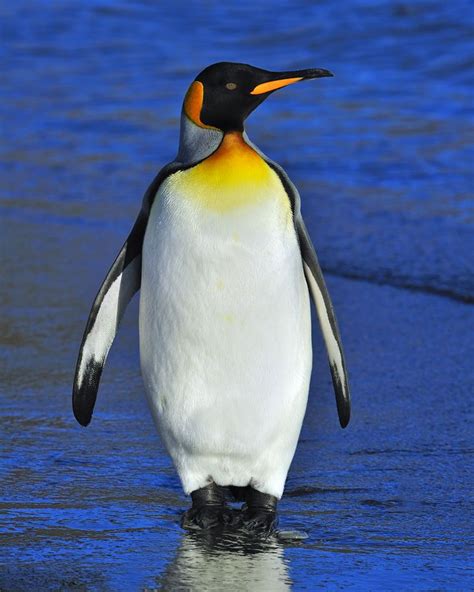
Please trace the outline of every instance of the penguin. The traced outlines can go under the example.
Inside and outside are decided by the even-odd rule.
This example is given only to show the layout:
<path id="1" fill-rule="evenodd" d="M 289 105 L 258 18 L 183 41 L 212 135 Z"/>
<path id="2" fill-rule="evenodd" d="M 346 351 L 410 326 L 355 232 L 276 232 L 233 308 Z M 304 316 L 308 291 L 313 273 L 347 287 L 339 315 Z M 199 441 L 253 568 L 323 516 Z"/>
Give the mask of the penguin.
<path id="1" fill-rule="evenodd" d="M 326 68 L 273 72 L 245 64 L 222 62 L 207 66 L 189 86 L 182 108 L 178 156 L 158 173 L 147 190 L 135 224 L 101 286 L 91 310 L 80 347 L 73 386 L 73 412 L 78 422 L 86 427 L 91 420 L 103 367 L 129 300 L 140 290 L 139 317 L 140 362 L 146 395 L 157 429 L 178 473 L 184 492 L 192 497 L 192 506 L 182 515 L 183 528 L 209 529 L 221 524 L 238 524 L 243 530 L 272 532 L 277 526 L 277 502 L 282 496 L 287 474 L 295 452 L 307 404 L 312 365 L 310 297 L 314 303 L 327 352 L 341 427 L 346 427 L 350 418 L 350 395 L 342 344 L 333 307 L 312 242 L 302 218 L 299 193 L 282 167 L 262 153 L 248 138 L 243 124 L 252 111 L 277 90 L 301 81 L 333 76 Z M 230 494 L 244 503 L 240 512 L 229 509 Z"/>

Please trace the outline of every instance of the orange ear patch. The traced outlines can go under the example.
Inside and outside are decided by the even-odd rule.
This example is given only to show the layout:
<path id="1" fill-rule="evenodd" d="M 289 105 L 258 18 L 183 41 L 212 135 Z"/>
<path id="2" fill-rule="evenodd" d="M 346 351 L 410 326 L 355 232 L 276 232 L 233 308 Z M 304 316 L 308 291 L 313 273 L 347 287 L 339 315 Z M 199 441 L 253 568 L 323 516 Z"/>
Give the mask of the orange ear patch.
<path id="1" fill-rule="evenodd" d="M 276 90 L 283 87 L 297 82 L 303 79 L 300 77 L 296 77 L 294 78 L 290 78 L 271 81 L 263 83 L 258 85 L 251 91 L 250 95 L 257 95 Z"/>
<path id="2" fill-rule="evenodd" d="M 204 95 L 204 87 L 202 83 L 198 81 L 194 81 L 190 86 L 186 94 L 184 101 L 184 110 L 187 116 L 197 125 L 203 128 L 216 129 L 203 123 L 200 117 L 203 105 Z"/>

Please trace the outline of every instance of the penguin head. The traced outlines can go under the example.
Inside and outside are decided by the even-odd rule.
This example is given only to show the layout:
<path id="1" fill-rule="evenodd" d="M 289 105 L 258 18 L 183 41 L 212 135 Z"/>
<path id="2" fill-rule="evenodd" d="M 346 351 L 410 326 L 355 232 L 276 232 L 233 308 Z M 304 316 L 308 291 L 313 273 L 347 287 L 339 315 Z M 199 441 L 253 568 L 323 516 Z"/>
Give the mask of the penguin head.
<path id="1" fill-rule="evenodd" d="M 324 69 L 311 69 L 295 71 L 277 72 L 268 71 L 245 64 L 226 62 L 221 62 L 209 66 L 200 72 L 190 87 L 185 98 L 183 108 L 187 116 L 199 127 L 222 130 L 224 133 L 232 131 L 243 131 L 245 120 L 251 112 L 271 94 L 278 89 L 302 80 L 332 76 L 332 73 Z"/>

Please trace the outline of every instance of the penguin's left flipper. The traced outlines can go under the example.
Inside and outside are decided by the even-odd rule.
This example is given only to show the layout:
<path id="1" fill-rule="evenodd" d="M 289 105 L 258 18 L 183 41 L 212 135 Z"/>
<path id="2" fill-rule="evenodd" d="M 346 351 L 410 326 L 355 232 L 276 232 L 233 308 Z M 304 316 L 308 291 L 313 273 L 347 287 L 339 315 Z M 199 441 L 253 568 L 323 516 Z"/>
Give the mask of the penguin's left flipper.
<path id="1" fill-rule="evenodd" d="M 313 244 L 306 228 L 301 212 L 301 199 L 297 189 L 281 166 L 260 152 L 266 161 L 279 177 L 289 198 L 293 214 L 294 227 L 298 238 L 304 271 L 309 290 L 316 308 L 327 352 L 336 399 L 339 419 L 341 427 L 345 428 L 349 423 L 351 411 L 351 400 L 343 349 L 334 311 Z M 250 143 L 257 151 L 256 147 Z"/>
<path id="2" fill-rule="evenodd" d="M 299 241 L 305 275 L 309 290 L 315 305 L 329 360 L 336 400 L 340 425 L 344 428 L 349 424 L 351 408 L 350 394 L 342 344 L 333 307 L 315 251 L 300 212 L 295 210 L 294 221 L 295 227 Z"/>

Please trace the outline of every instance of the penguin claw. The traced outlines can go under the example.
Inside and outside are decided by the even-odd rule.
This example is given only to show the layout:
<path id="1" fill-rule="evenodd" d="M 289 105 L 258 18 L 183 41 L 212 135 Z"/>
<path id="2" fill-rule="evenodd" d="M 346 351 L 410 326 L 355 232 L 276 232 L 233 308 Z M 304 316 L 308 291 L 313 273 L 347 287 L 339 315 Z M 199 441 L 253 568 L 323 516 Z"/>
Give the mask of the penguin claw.
<path id="1" fill-rule="evenodd" d="M 195 508 L 193 507 L 184 512 L 181 521 L 181 525 L 184 529 L 191 530 L 207 530 L 215 527 L 220 524 L 220 515 L 222 512 L 222 507 L 205 506 Z"/>
<path id="2" fill-rule="evenodd" d="M 182 528 L 189 530 L 209 530 L 221 526 L 225 526 L 232 527 L 238 524 L 239 520 L 238 519 L 237 512 L 227 508 L 212 506 L 203 506 L 201 507 L 188 509 L 183 515 L 181 521 Z"/>
<path id="3" fill-rule="evenodd" d="M 269 535 L 275 532 L 278 524 L 278 517 L 276 511 L 270 511 L 259 508 L 246 508 L 241 512 L 240 519 L 240 525 L 242 529 L 247 532 L 256 532 Z"/>

